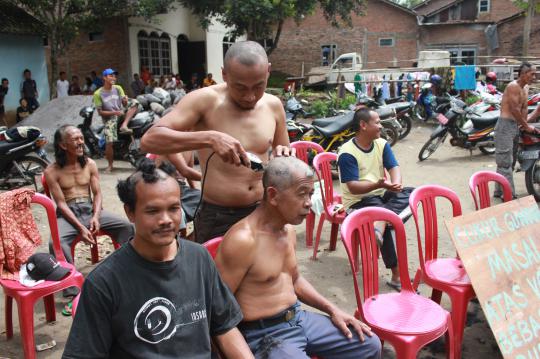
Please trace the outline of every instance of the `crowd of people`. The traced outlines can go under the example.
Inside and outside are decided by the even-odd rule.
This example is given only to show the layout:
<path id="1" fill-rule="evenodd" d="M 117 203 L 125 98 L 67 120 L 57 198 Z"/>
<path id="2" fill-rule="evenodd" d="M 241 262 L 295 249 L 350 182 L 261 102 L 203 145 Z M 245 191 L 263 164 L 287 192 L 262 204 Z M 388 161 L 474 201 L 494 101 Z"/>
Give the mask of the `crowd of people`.
<path id="1" fill-rule="evenodd" d="M 212 339 L 226 358 L 305 358 L 309 355 L 320 355 L 326 358 L 379 358 L 381 349 L 380 341 L 367 325 L 338 308 L 320 294 L 299 272 L 295 254 L 296 238 L 293 226 L 301 223 L 310 211 L 315 177 L 311 167 L 294 157 L 286 132 L 283 107 L 279 99 L 265 92 L 269 71 L 269 64 L 264 49 L 256 42 L 238 42 L 229 49 L 224 60 L 224 83 L 189 93 L 143 137 L 143 148 L 159 157 L 141 161 L 133 174 L 117 183 L 117 191 L 129 222 L 103 211 L 96 164 L 84 154 L 84 141 L 78 128 L 67 125 L 58 129 L 55 138 L 55 163 L 46 170 L 46 177 L 63 222 L 61 233 L 62 248 L 67 251 L 74 233 L 81 233 L 85 241 L 92 243 L 98 230 L 106 225 L 115 229 L 114 239 L 123 245 L 95 268 L 85 280 L 76 314 L 64 352 L 63 358 L 95 357 L 146 358 L 159 353 L 160 357 L 210 357 Z M 201 243 L 224 236 L 214 261 L 204 247 L 178 237 L 182 222 L 183 194 L 187 186 L 178 183 L 179 173 L 183 167 L 185 179 L 202 180 L 201 205 L 194 219 L 195 242 Z M 183 154 L 198 150 L 202 174 L 190 168 Z M 249 158 L 253 153 L 266 164 L 263 172 L 252 171 Z M 380 126 L 376 113 L 370 111 L 363 121 L 372 126 Z M 394 175 L 384 183 L 400 192 L 400 176 Z M 319 314 L 303 309 L 301 303 L 314 307 L 324 314 Z M 387 166 L 392 170 L 398 165 L 395 160 Z M 376 140 L 375 131 L 369 131 L 372 141 Z M 106 84 L 112 74 L 103 75 Z M 359 126 L 359 133 L 365 133 L 365 126 Z"/>
<path id="2" fill-rule="evenodd" d="M 314 355 L 326 358 L 380 358 L 381 342 L 366 324 L 340 309 L 319 293 L 300 272 L 296 257 L 296 237 L 294 226 L 303 223 L 310 210 L 315 178 L 313 170 L 297 158 L 289 143 L 282 100 L 265 92 L 270 69 L 265 50 L 255 41 L 236 42 L 229 48 L 224 59 L 223 84 L 217 84 L 209 73 L 201 82 L 195 73 L 185 87 L 178 75 L 163 76 L 156 82 L 146 67 L 134 76 L 130 87 L 135 95 L 146 93 L 149 88 L 200 90 L 191 91 L 144 135 L 141 145 L 144 151 L 157 156 L 140 161 L 135 172 L 117 183 L 118 197 L 123 204 L 127 220 L 104 209 L 97 165 L 85 154 L 83 134 L 76 126 L 64 125 L 57 129 L 54 139 L 55 162 L 46 169 L 45 178 L 57 208 L 61 247 L 68 262 L 73 263 L 70 245 L 79 234 L 88 244 L 95 244 L 97 234 L 103 229 L 121 246 L 87 276 L 81 292 L 72 287 L 63 292 L 66 297 L 80 296 L 79 304 L 62 358 L 145 358 L 210 357 L 213 342 L 226 358 L 306 358 Z M 370 206 L 384 207 L 398 214 L 407 207 L 412 188 L 403 186 L 399 163 L 387 142 L 380 138 L 381 123 L 377 112 L 363 107 L 354 113 L 355 137 L 344 144 L 338 153 L 338 172 L 344 207 L 348 212 Z M 106 69 L 99 78 L 94 71 L 82 89 L 67 81 L 63 71 L 57 84 L 58 97 L 86 91 L 92 92 L 95 105 L 105 124 L 107 171 L 113 167 L 112 143 L 116 140 L 118 123 L 121 131 L 129 131 L 127 124 L 136 112 L 136 106 L 116 82 L 117 71 Z M 511 180 L 514 147 L 519 125 L 525 131 L 537 131 L 526 122 L 540 115 L 540 108 L 527 117 L 525 88 L 534 78 L 535 68 L 525 62 L 519 69 L 519 79 L 508 85 L 503 96 L 497 130 L 496 154 L 497 170 Z M 375 231 L 385 266 L 393 273 L 388 286 L 400 291 L 396 252 L 389 228 L 383 222 L 375 224 Z M 25 72 L 21 105 L 30 114 L 37 105 L 37 89 L 29 71 Z M 219 237 L 223 238 L 215 259 L 200 245 Z M 194 241 L 183 239 L 185 223 L 194 220 Z M 264 163 L 264 171 L 252 171 L 251 159 L 254 155 Z M 201 172 L 192 168 L 192 151 L 198 151 Z M 188 202 L 197 203 L 198 212 L 184 205 Z M 302 304 L 316 308 L 321 314 L 306 310 Z M 196 189 L 192 181 L 201 181 L 201 190 Z M 8 92 L 3 79 L 0 94 Z M 68 315 L 72 307 L 69 303 L 65 311 Z"/>

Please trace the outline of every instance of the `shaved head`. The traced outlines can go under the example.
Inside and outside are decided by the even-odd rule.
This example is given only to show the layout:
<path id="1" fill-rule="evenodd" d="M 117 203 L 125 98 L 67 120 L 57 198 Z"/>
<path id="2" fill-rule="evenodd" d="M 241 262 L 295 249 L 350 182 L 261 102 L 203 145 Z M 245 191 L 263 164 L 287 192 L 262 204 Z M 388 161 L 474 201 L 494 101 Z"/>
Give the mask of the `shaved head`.
<path id="1" fill-rule="evenodd" d="M 227 51 L 224 60 L 224 66 L 226 70 L 233 60 L 237 61 L 241 64 L 247 66 L 252 66 L 258 64 L 268 64 L 268 60 L 266 52 L 262 46 L 259 43 L 252 41 L 235 42 Z"/>
<path id="2" fill-rule="evenodd" d="M 265 170 L 263 177 L 263 187 L 266 195 L 267 188 L 272 187 L 276 188 L 280 192 L 289 188 L 300 178 L 314 178 L 314 172 L 306 163 L 295 157 L 276 157 L 269 162 Z"/>

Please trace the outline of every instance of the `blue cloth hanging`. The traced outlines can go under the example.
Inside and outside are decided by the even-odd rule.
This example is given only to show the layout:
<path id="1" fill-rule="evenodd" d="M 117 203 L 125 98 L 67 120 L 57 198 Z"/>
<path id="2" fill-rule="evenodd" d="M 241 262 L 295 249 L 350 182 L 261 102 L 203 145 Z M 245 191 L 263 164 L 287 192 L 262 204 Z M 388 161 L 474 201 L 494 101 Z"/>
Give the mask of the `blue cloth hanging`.
<path id="1" fill-rule="evenodd" d="M 464 66 L 457 66 L 455 69 L 455 75 L 454 86 L 455 90 L 476 90 L 475 66 L 471 65 L 466 65 Z"/>

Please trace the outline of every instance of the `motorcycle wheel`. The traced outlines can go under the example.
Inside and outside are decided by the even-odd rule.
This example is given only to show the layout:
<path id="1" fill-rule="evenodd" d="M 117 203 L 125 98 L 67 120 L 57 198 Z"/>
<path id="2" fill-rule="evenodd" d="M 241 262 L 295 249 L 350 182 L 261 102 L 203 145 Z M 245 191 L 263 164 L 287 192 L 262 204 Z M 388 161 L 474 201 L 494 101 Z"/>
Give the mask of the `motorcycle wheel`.
<path id="1" fill-rule="evenodd" d="M 383 126 L 381 129 L 381 138 L 385 139 L 390 145 L 390 146 L 394 146 L 396 144 L 399 139 L 399 134 L 396 128 L 390 125 L 383 124 Z"/>
<path id="2" fill-rule="evenodd" d="M 430 157 L 443 142 L 445 138 L 445 136 L 436 136 L 438 137 L 431 138 L 427 141 L 421 149 L 418 156 L 419 161 L 423 161 Z"/>
<path id="3" fill-rule="evenodd" d="M 399 132 L 399 138 L 400 140 L 405 138 L 410 132 L 412 127 L 412 121 L 408 114 L 397 118 L 397 121 L 401 124 L 401 129 Z"/>
<path id="4" fill-rule="evenodd" d="M 481 152 L 486 155 L 491 155 L 495 154 L 495 147 L 494 145 L 492 146 L 480 146 L 478 147 Z"/>
<path id="5" fill-rule="evenodd" d="M 425 110 L 423 106 L 421 104 L 417 103 L 414 108 L 414 116 L 415 116 L 417 120 L 424 122 L 427 120 L 426 117 Z"/>
<path id="6" fill-rule="evenodd" d="M 536 201 L 540 201 L 540 159 L 537 159 L 533 165 L 526 171 L 525 176 L 525 180 L 526 188 L 528 193 L 534 196 Z"/>
<path id="7" fill-rule="evenodd" d="M 42 184 L 41 177 L 45 169 L 49 165 L 46 161 L 40 158 L 32 156 L 24 156 L 20 159 L 16 161 L 20 166 L 24 174 L 24 178 L 21 178 L 21 184 L 14 187 L 33 186 L 36 191 L 40 193 L 44 193 L 44 189 Z M 19 177 L 20 179 L 20 174 L 18 170 L 13 166 L 11 170 L 10 176 Z"/>

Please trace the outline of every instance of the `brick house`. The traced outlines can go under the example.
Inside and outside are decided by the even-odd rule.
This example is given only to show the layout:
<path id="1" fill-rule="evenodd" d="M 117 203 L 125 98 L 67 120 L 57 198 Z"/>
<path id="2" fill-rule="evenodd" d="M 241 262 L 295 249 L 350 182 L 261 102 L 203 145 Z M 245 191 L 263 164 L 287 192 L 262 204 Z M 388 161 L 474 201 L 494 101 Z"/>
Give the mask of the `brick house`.
<path id="1" fill-rule="evenodd" d="M 306 18 L 298 25 L 292 20 L 285 21 L 278 46 L 270 56 L 272 69 L 289 74 L 300 74 L 304 63 L 305 73 L 312 67 L 331 64 L 336 57 L 343 53 L 354 52 L 361 53 L 364 67 L 369 68 L 396 66 L 406 67 L 411 65 L 417 55 L 418 40 L 418 27 L 415 13 L 409 9 L 388 0 L 367 0 L 364 17 L 353 15 L 352 19 L 353 27 L 347 27 L 333 28 L 320 11 Z"/>
<path id="2" fill-rule="evenodd" d="M 486 35 L 488 28 L 498 35 L 499 44 L 507 42 L 508 31 L 502 32 L 497 28 L 497 24 L 507 18 L 520 14 L 521 10 L 516 7 L 511 0 L 428 0 L 412 8 L 418 15 L 420 45 L 419 50 L 432 49 L 444 49 L 450 51 L 452 63 L 463 62 L 468 64 L 485 63 L 491 61 L 484 56 L 491 56 L 499 53 L 509 55 L 519 55 L 521 50 L 508 52 L 508 47 L 489 46 Z M 516 35 L 521 33 L 514 28 Z"/>
<path id="3" fill-rule="evenodd" d="M 523 32 L 525 17 L 524 12 L 519 13 L 497 22 L 499 38 L 499 48 L 494 51 L 494 54 L 500 56 L 505 56 L 515 54 L 519 54 L 522 52 L 523 38 Z M 533 17 L 531 25 L 530 44 L 536 44 L 540 43 L 540 16 Z M 529 56 L 540 57 L 540 47 L 531 45 L 529 48 Z"/>

